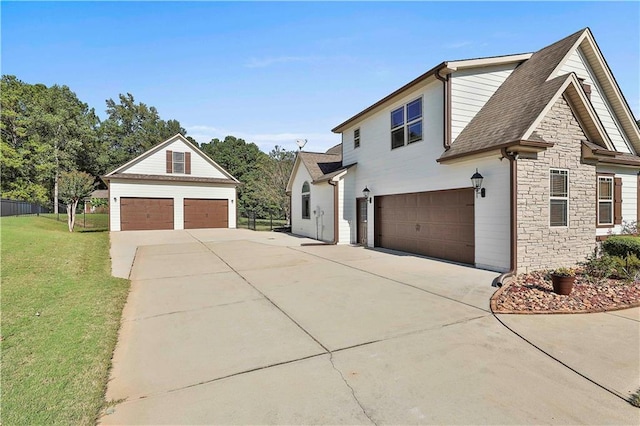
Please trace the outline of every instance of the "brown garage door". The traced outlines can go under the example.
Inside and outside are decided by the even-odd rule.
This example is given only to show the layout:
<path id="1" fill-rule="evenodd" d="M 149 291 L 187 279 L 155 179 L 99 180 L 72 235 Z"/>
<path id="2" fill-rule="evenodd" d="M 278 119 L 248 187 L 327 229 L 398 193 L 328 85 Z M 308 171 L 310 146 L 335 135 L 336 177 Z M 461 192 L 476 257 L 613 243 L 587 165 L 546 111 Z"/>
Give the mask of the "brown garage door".
<path id="1" fill-rule="evenodd" d="M 474 216 L 474 189 L 456 190 L 438 191 L 402 194 L 376 197 L 375 232 L 376 238 L 375 245 L 382 247 L 470 264 L 475 263 Z"/>
<path id="2" fill-rule="evenodd" d="M 209 228 L 228 228 L 228 200 L 198 199 L 184 199 L 184 229 Z"/>
<path id="3" fill-rule="evenodd" d="M 121 230 L 151 230 L 174 229 L 174 200 L 165 198 L 139 198 L 121 197 L 120 202 Z"/>

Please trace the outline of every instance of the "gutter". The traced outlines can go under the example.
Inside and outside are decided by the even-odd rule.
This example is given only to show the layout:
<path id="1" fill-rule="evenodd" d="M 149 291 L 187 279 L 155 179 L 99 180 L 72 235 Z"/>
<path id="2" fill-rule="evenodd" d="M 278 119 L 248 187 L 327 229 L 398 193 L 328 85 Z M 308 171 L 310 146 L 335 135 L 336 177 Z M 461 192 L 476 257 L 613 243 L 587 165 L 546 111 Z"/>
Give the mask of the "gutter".
<path id="1" fill-rule="evenodd" d="M 517 165 L 518 153 L 509 153 L 506 148 L 502 148 L 501 152 L 503 157 L 508 159 L 510 164 L 510 269 L 500 275 L 493 281 L 492 286 L 497 287 L 502 287 L 504 283 L 513 278 L 517 272 Z"/>
<path id="2" fill-rule="evenodd" d="M 449 150 L 451 143 L 451 91 L 450 72 L 444 78 L 439 74 L 443 69 L 447 69 L 446 63 L 435 71 L 434 76 L 439 80 L 443 82 L 443 120 L 444 124 L 443 127 L 444 131 L 443 144 L 445 151 Z"/>
<path id="3" fill-rule="evenodd" d="M 338 225 L 339 213 L 338 205 L 339 199 L 339 193 L 338 182 L 331 179 L 327 182 L 332 186 L 333 186 L 334 196 L 334 236 L 333 241 L 329 244 L 334 245 L 338 244 L 338 240 L 339 234 L 338 236 L 339 229 Z"/>

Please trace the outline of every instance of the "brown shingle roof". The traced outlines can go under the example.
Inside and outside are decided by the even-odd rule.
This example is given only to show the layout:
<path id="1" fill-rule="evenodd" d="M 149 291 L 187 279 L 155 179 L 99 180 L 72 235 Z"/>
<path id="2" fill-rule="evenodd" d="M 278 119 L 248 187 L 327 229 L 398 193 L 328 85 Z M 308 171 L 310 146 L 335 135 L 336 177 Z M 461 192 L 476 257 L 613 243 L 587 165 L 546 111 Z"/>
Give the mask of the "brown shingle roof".
<path id="1" fill-rule="evenodd" d="M 506 143 L 520 141 L 562 85 L 571 76 L 565 75 L 547 81 L 552 72 L 586 30 L 585 28 L 535 53 L 526 61 L 514 70 L 511 74 L 464 129 L 439 160 L 445 160 L 502 146 Z"/>
<path id="2" fill-rule="evenodd" d="M 301 160 L 309 172 L 313 181 L 320 179 L 324 175 L 332 173 L 342 167 L 342 158 L 341 154 L 332 154 L 308 152 L 301 152 L 298 154 Z"/>

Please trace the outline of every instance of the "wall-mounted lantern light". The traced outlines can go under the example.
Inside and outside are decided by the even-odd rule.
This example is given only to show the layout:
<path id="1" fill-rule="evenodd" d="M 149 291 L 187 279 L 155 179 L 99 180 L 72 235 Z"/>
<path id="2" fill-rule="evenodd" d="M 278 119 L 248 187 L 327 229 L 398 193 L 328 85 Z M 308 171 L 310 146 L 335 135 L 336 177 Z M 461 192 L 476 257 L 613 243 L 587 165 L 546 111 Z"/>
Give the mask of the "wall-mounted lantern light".
<path id="1" fill-rule="evenodd" d="M 483 177 L 478 171 L 476 167 L 476 172 L 473 174 L 471 178 L 472 184 L 476 194 L 476 199 L 479 193 L 482 198 L 486 197 L 486 192 L 485 188 L 482 187 Z"/>
<path id="2" fill-rule="evenodd" d="M 116 201 L 117 203 L 117 198 L 115 197 L 113 197 L 114 204 Z"/>
<path id="3" fill-rule="evenodd" d="M 369 198 L 370 192 L 370 191 L 366 185 L 362 192 L 364 197 L 371 203 L 371 198 Z"/>

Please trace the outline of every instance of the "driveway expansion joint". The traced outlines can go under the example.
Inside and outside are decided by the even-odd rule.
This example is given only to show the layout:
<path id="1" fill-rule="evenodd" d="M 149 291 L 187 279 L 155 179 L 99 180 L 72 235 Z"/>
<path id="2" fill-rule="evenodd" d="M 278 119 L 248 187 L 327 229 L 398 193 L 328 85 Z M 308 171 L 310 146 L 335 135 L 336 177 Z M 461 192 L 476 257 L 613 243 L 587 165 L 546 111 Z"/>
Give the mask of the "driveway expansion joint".
<path id="1" fill-rule="evenodd" d="M 263 297 L 271 304 L 280 312 L 284 315 L 291 321 L 301 330 L 323 349 L 326 353 L 330 353 L 330 350 L 308 331 L 303 327 L 294 319 L 277 304 L 271 299 L 263 292 L 254 285 L 244 276 L 236 269 L 232 266 L 220 256 L 211 248 L 203 242 L 199 240 L 201 244 L 221 261 L 244 281 Z"/>

